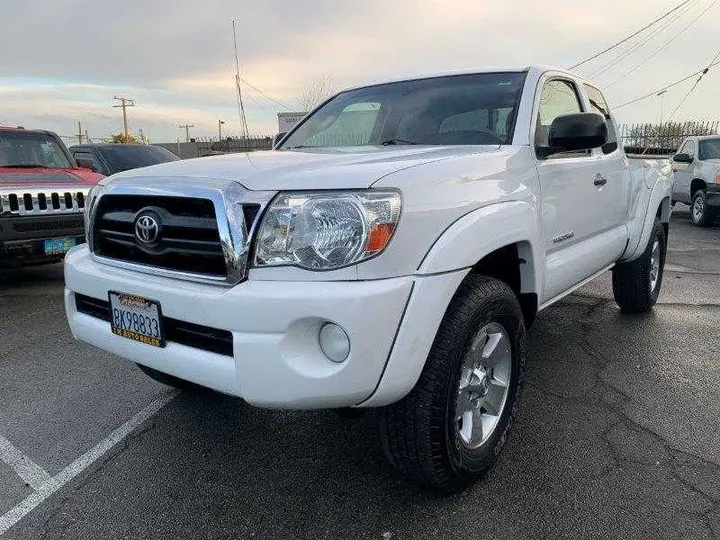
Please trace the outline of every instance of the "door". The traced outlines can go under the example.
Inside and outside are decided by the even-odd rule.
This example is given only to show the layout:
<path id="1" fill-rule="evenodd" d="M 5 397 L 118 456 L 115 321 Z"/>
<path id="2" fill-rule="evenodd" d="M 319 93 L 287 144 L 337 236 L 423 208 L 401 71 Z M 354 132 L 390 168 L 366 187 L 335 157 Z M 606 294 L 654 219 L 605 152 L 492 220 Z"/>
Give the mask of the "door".
<path id="1" fill-rule="evenodd" d="M 686 164 L 673 162 L 673 167 L 674 171 L 673 178 L 673 200 L 689 204 L 691 203 L 690 193 L 691 183 L 693 179 L 693 174 L 695 163 Z M 690 155 L 693 159 L 697 158 L 696 145 L 694 140 L 688 140 L 683 145 L 678 152 Z"/>
<path id="2" fill-rule="evenodd" d="M 550 125 L 559 115 L 587 111 L 575 81 L 560 77 L 550 77 L 543 81 L 536 97 L 534 130 L 535 134 L 536 162 L 540 185 L 542 230 L 546 259 L 543 290 L 541 304 L 550 301 L 610 264 L 623 252 L 627 235 L 624 226 L 615 227 L 611 226 L 620 215 L 607 206 L 611 198 L 607 184 L 612 180 L 600 157 L 594 151 L 581 151 L 565 152 L 543 157 L 542 148 L 547 147 Z M 613 212 L 613 217 L 608 219 L 607 212 Z"/>
<path id="3" fill-rule="evenodd" d="M 597 171 L 594 182 L 597 189 L 595 198 L 598 202 L 598 207 L 602 211 L 597 215 L 598 223 L 602 223 L 602 230 L 606 231 L 618 227 L 625 227 L 630 218 L 631 192 L 631 184 L 630 165 L 627 157 L 619 145 L 615 123 L 608 105 L 600 90 L 585 83 L 583 87 L 587 100 L 588 110 L 603 115 L 606 120 L 608 128 L 608 139 L 605 145 L 593 150 Z"/>

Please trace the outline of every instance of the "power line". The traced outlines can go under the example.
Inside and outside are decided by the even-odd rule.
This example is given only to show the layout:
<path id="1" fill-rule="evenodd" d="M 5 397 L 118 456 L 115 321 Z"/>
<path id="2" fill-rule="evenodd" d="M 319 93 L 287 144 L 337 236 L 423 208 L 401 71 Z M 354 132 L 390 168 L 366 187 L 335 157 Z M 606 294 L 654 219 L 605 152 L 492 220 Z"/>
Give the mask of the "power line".
<path id="1" fill-rule="evenodd" d="M 685 102 L 691 94 L 697 87 L 703 78 L 708 72 L 713 64 L 717 61 L 720 56 L 720 49 L 709 65 L 705 69 L 701 71 L 700 75 L 693 85 L 688 91 L 679 103 L 667 118 L 666 122 L 669 123 L 670 121 Z M 661 122 L 660 128 L 654 140 L 658 140 L 660 136 L 662 129 L 663 125 Z M 651 144 L 648 144 L 642 154 L 643 156 L 649 149 Z"/>
<path id="2" fill-rule="evenodd" d="M 690 2 L 692 0 L 685 0 L 675 7 L 650 23 L 629 36 L 590 57 L 572 66 L 568 69 L 574 69 L 606 53 L 624 43 L 628 41 L 665 18 L 682 7 Z"/>
<path id="3" fill-rule="evenodd" d="M 717 58 L 709 65 L 705 68 L 697 71 L 681 79 L 661 88 L 655 90 L 647 94 L 638 97 L 622 104 L 614 107 L 614 109 L 618 109 L 630 105 L 647 98 L 655 96 L 660 92 L 669 89 L 688 80 L 697 75 L 706 73 L 710 69 L 720 63 Z"/>
<path id="4" fill-rule="evenodd" d="M 635 72 L 658 54 L 692 26 L 713 7 L 718 3 L 718 0 L 714 0 L 711 4 L 706 7 L 701 13 L 672 38 L 664 44 L 653 53 L 616 80 L 604 86 L 608 88 L 619 82 L 629 75 Z"/>
<path id="5" fill-rule="evenodd" d="M 707 68 L 703 69 L 700 75 L 693 85 L 670 115 L 668 116 L 668 122 L 680 108 L 688 98 L 690 95 L 697 87 L 703 78 L 708 72 L 713 64 L 717 62 L 717 61 L 720 56 L 720 49 Z"/>
<path id="6" fill-rule="evenodd" d="M 291 110 L 291 108 L 285 104 L 270 96 L 255 86 L 250 83 L 245 79 L 239 77 L 240 81 L 241 81 L 260 95 L 272 102 L 288 110 Z"/>
<path id="7" fill-rule="evenodd" d="M 649 34 L 622 53 L 591 73 L 589 76 L 594 77 L 601 75 L 641 48 L 676 22 L 692 9 L 694 3 L 700 0 L 691 0 L 691 3 L 686 6 L 680 11 L 674 15 Z"/>

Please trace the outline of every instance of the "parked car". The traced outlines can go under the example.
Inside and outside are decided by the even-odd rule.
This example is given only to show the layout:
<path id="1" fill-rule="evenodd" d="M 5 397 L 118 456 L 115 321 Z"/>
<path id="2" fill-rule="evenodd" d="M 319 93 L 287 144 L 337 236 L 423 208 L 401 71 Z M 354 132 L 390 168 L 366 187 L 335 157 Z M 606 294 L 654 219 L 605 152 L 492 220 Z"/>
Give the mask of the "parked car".
<path id="1" fill-rule="evenodd" d="M 86 167 L 90 168 L 107 176 L 128 170 L 167 162 L 181 160 L 176 154 L 162 147 L 149 145 L 131 144 L 84 144 L 70 147 L 70 151 L 76 161 Z"/>
<path id="2" fill-rule="evenodd" d="M 378 408 L 382 446 L 392 466 L 427 485 L 449 491 L 467 487 L 497 461 L 517 413 L 526 359 L 525 332 L 540 311 L 611 268 L 614 298 L 624 312 L 646 312 L 654 306 L 661 289 L 670 214 L 671 174 L 669 161 L 629 160 L 618 143 L 615 121 L 598 86 L 565 70 L 537 67 L 422 77 L 345 90 L 328 100 L 289 132 L 274 150 L 185 161 L 122 173 L 102 182 L 91 196 L 88 227 L 89 245 L 74 249 L 66 259 L 66 311 L 74 337 L 137 363 L 151 377 L 174 386 L 201 385 L 266 408 Z"/>
<path id="3" fill-rule="evenodd" d="M 83 220 L 84 204 L 90 189 L 103 175 L 78 166 L 59 137 L 53 132 L 0 126 L 0 267 L 12 267 L 33 264 L 59 262 L 70 248 L 85 241 Z"/>
<path id="4" fill-rule="evenodd" d="M 720 212 L 720 136 L 704 136 L 690 137 L 684 140 L 678 152 L 673 158 L 674 181 L 673 188 L 673 200 L 691 205 L 691 218 L 693 223 L 698 226 L 709 226 L 713 224 Z"/>

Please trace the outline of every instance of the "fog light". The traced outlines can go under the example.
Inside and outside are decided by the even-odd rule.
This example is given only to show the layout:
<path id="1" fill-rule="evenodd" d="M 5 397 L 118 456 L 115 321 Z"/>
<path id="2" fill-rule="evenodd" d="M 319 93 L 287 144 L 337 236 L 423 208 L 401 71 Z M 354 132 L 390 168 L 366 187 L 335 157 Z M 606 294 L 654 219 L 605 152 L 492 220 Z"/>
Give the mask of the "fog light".
<path id="1" fill-rule="evenodd" d="M 325 323 L 321 329 L 319 335 L 319 343 L 322 351 L 328 359 L 336 363 L 340 363 L 346 360 L 350 351 L 350 342 L 348 337 L 344 330 L 338 325 L 331 323 Z"/>

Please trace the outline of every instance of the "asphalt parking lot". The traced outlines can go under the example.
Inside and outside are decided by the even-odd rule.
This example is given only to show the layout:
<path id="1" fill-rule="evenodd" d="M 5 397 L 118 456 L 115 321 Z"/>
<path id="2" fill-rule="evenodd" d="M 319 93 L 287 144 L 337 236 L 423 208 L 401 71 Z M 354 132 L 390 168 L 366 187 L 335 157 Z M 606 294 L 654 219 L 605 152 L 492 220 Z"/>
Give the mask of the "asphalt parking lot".
<path id="1" fill-rule="evenodd" d="M 350 420 L 328 412 L 283 412 L 260 410 L 225 396 L 178 394 L 148 379 L 131 364 L 73 341 L 65 321 L 62 302 L 62 269 L 58 266 L 0 273 L 0 457 L 0 532 L 3 539 L 228 538 L 464 538 L 656 538 L 720 538 L 720 226 L 704 230 L 691 226 L 686 208 L 680 204 L 671 224 L 670 248 L 660 303 L 651 315 L 622 316 L 613 301 L 608 274 L 542 313 L 530 333 L 527 382 L 519 418 L 500 465 L 484 481 L 463 494 L 448 497 L 426 492 L 395 475 L 384 463 L 375 436 L 372 413 Z"/>

